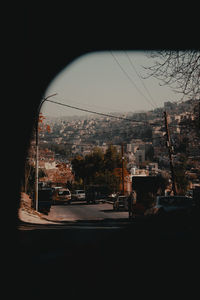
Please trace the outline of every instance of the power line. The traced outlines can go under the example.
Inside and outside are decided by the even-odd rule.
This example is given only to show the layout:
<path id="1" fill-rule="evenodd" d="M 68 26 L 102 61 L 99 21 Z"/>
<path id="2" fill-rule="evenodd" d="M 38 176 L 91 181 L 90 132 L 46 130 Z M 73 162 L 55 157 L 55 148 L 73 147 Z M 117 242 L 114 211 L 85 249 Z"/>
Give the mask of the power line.
<path id="1" fill-rule="evenodd" d="M 136 89 L 145 99 L 153 108 L 154 109 L 156 108 L 149 100 L 141 91 L 137 86 L 133 80 L 126 71 L 121 65 L 115 56 L 112 52 L 111 50 L 110 52 L 114 59 L 117 64 L 122 71 L 129 80 L 131 83 Z"/>
<path id="2" fill-rule="evenodd" d="M 89 110 L 87 109 L 80 108 L 75 106 L 73 106 L 59 102 L 51 100 L 46 100 L 46 101 L 56 104 L 70 108 L 75 109 L 77 110 L 86 112 L 99 115 L 112 118 L 123 120 L 136 123 L 143 123 L 147 124 L 147 122 L 143 121 L 133 120 L 135 119 L 130 119 L 118 116 L 116 116 L 108 114 L 98 112 Z"/>
<path id="3" fill-rule="evenodd" d="M 137 75 L 141 82 L 144 88 L 148 94 L 151 99 L 152 103 L 152 104 L 156 109 L 157 107 L 157 106 L 154 101 L 150 93 L 145 84 L 141 78 L 140 74 L 139 73 L 136 69 L 134 65 L 127 52 L 125 51 L 124 51 L 133 69 Z"/>
<path id="4" fill-rule="evenodd" d="M 68 102 L 73 104 L 76 105 L 83 105 L 88 107 L 88 106 L 92 108 L 90 109 L 96 109 L 100 110 L 99 109 L 108 111 L 109 109 L 109 111 L 121 113 L 122 110 L 118 108 L 115 107 L 114 110 L 112 107 L 112 109 L 107 107 L 99 106 L 100 105 L 85 103 L 72 100 L 74 101 L 72 101 L 68 99 Z"/>

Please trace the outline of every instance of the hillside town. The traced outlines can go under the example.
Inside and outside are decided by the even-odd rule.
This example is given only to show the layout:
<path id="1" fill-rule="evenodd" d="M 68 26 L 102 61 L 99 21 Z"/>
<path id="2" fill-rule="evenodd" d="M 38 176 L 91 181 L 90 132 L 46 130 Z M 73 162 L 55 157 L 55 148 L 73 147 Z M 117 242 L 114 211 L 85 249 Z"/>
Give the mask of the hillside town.
<path id="1" fill-rule="evenodd" d="M 124 119 L 111 118 L 102 116 L 92 116 L 76 118 L 69 120 L 66 118 L 57 119 L 45 118 L 45 115 L 41 119 L 41 128 L 39 134 L 39 168 L 40 172 L 39 181 L 45 183 L 66 184 L 67 182 L 71 184 L 75 181 L 75 175 L 71 162 L 73 158 L 77 156 L 85 157 L 98 148 L 104 153 L 108 148 L 112 144 L 121 155 L 122 145 L 126 162 L 125 191 L 131 192 L 131 182 L 133 176 L 144 176 L 160 174 L 170 179 L 170 168 L 168 150 L 166 146 L 166 132 L 163 114 L 164 111 L 168 112 L 168 122 L 171 142 L 173 150 L 173 161 L 176 166 L 184 166 L 181 176 L 186 177 L 187 183 L 184 192 L 193 188 L 199 185 L 200 165 L 199 161 L 200 153 L 200 140 L 194 128 L 195 114 L 199 114 L 198 110 L 199 104 L 199 100 L 189 100 L 181 103 L 164 102 L 164 107 L 150 111 L 138 113 L 130 113 L 123 115 Z M 33 137 L 27 161 L 34 167 L 35 162 L 35 140 Z M 131 123 L 131 119 L 135 121 Z"/>

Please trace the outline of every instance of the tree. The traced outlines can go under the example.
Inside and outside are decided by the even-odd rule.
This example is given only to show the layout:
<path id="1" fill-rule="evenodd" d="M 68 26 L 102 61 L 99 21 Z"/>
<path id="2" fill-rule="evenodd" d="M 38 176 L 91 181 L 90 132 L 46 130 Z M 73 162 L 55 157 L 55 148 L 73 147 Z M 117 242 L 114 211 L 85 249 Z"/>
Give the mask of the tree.
<path id="1" fill-rule="evenodd" d="M 35 176 L 35 167 L 27 161 L 25 165 L 25 170 L 24 174 L 25 174 L 22 184 L 22 190 L 30 195 L 32 195 L 34 190 Z M 38 178 L 41 178 L 46 176 L 46 174 L 44 170 L 43 169 L 39 169 Z"/>
<path id="2" fill-rule="evenodd" d="M 104 157 L 104 163 L 105 169 L 109 169 L 107 170 L 112 171 L 116 168 L 117 168 L 121 167 L 121 156 L 117 151 L 116 147 L 112 146 L 114 145 L 109 145 L 108 149 L 107 149 L 105 154 Z"/>
<path id="3" fill-rule="evenodd" d="M 183 98 L 186 94 L 187 98 L 189 96 L 193 98 L 200 98 L 200 52 L 196 50 L 182 51 L 174 51 L 169 50 L 165 51 L 156 51 L 151 53 L 151 56 L 154 60 L 154 64 L 149 67 L 144 68 L 149 71 L 148 77 L 152 76 L 162 81 L 164 85 L 168 85 L 172 87 L 175 91 L 183 94 Z"/>
<path id="4" fill-rule="evenodd" d="M 93 180 L 93 184 L 107 186 L 108 189 L 110 193 L 114 191 L 114 192 L 118 192 L 119 191 L 120 183 L 121 180 L 120 179 L 115 173 L 108 170 L 103 171 L 105 172 L 98 172 L 95 174 L 95 178 Z"/>
<path id="5" fill-rule="evenodd" d="M 150 146 L 145 153 L 145 160 L 153 161 L 154 155 L 154 150 L 153 146 Z"/>
<path id="6" fill-rule="evenodd" d="M 80 156 L 76 156 L 72 161 L 72 166 L 75 173 L 75 177 L 77 182 L 83 181 L 85 185 L 93 184 L 97 184 L 106 185 L 112 190 L 117 190 L 119 186 L 119 179 L 114 173 L 115 168 L 121 167 L 121 154 L 118 153 L 116 147 L 110 145 L 107 150 L 105 154 L 103 154 L 102 150 L 98 148 L 94 149 L 93 153 L 85 156 L 85 158 Z"/>
<path id="7" fill-rule="evenodd" d="M 190 128 L 193 129 L 194 129 L 195 133 L 198 138 L 200 138 L 200 102 L 197 102 L 199 103 L 195 105 L 194 108 L 193 112 L 194 116 L 194 120 L 192 121 L 190 121 Z"/>
<path id="8" fill-rule="evenodd" d="M 93 152 L 92 154 L 86 155 L 85 160 L 85 167 L 87 170 L 87 175 L 91 177 L 94 177 L 96 172 L 100 172 L 103 171 L 104 167 L 104 156 L 102 151 L 98 148 L 96 148 Z"/>
<path id="9" fill-rule="evenodd" d="M 179 194 L 185 195 L 185 193 L 187 190 L 189 183 L 189 181 L 185 175 L 185 169 L 184 165 L 176 165 L 175 168 L 175 172 L 176 184 L 178 191 Z"/>
<path id="10" fill-rule="evenodd" d="M 48 131 L 50 134 L 51 130 L 51 129 L 49 125 L 48 124 L 44 124 L 44 122 L 42 122 L 46 119 L 45 118 L 42 113 L 39 113 L 38 124 L 38 130 L 39 132 L 47 130 L 45 131 Z"/>
<path id="11" fill-rule="evenodd" d="M 187 156 L 187 152 L 189 145 L 189 138 L 185 136 L 181 137 L 180 136 L 180 141 L 178 146 L 175 147 L 175 153 L 180 153 L 185 155 L 186 156 Z"/>
<path id="12" fill-rule="evenodd" d="M 78 155 L 71 161 L 73 169 L 73 170 L 75 174 L 75 178 L 77 182 L 78 181 L 83 178 L 85 177 L 85 162 L 83 157 L 79 155 Z"/>

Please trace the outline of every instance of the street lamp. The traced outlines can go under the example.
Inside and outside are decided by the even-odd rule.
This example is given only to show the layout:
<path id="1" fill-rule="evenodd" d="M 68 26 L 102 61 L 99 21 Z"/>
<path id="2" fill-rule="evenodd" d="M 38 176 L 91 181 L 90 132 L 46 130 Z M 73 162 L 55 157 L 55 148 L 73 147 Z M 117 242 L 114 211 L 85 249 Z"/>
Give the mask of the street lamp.
<path id="1" fill-rule="evenodd" d="M 38 211 L 38 157 L 39 149 L 38 128 L 39 116 L 41 108 L 44 102 L 49 99 L 49 98 L 54 96 L 58 94 L 56 93 L 42 99 L 38 108 L 37 113 L 35 125 L 36 135 L 36 154 L 35 171 L 35 210 Z"/>
<path id="2" fill-rule="evenodd" d="M 122 194 L 124 195 L 125 194 L 124 183 L 124 161 L 125 157 L 124 156 L 124 145 L 122 142 L 121 146 L 121 150 L 122 162 Z"/>

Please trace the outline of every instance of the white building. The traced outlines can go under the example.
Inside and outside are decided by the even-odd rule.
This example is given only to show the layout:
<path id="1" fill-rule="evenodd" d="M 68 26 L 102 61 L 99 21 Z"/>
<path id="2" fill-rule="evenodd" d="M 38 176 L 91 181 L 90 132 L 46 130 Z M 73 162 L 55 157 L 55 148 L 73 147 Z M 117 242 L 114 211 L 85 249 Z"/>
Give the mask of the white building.
<path id="1" fill-rule="evenodd" d="M 56 162 L 54 161 L 52 162 L 45 162 L 44 166 L 46 170 L 55 169 L 56 169 Z"/>

